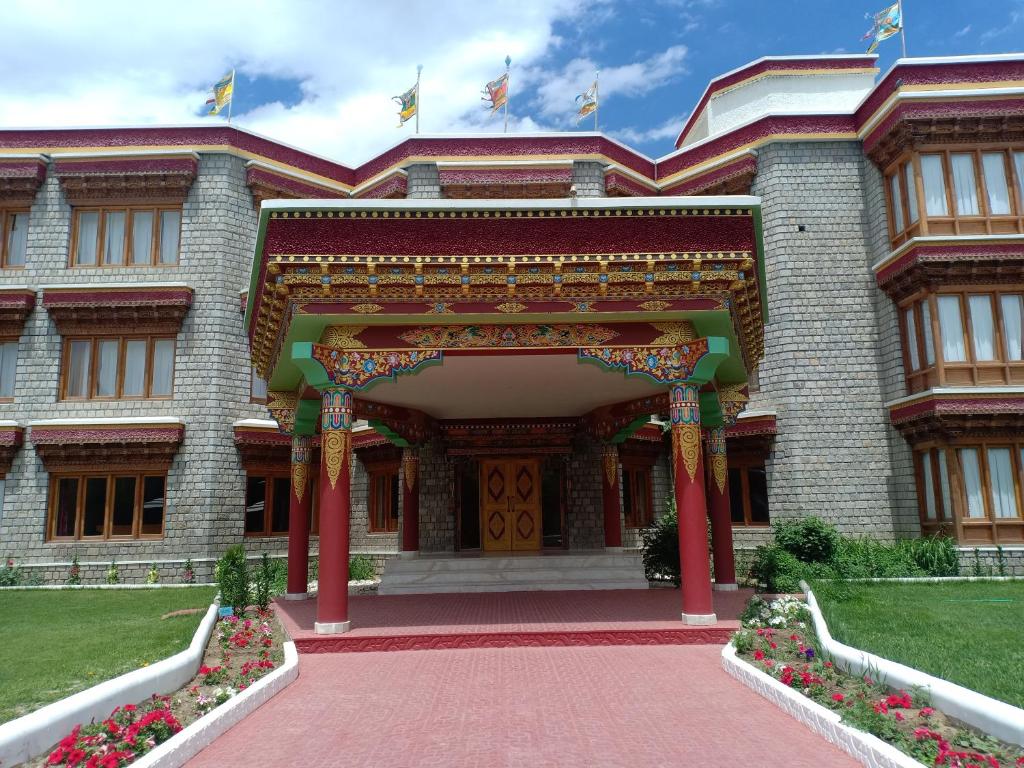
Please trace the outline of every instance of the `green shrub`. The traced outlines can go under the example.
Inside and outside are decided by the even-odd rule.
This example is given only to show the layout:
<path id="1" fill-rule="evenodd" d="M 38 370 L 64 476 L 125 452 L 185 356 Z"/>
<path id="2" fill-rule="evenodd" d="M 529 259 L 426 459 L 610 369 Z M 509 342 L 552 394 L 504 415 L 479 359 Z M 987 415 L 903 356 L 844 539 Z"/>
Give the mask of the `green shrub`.
<path id="1" fill-rule="evenodd" d="M 276 597 L 284 594 L 287 590 L 287 561 L 280 559 L 275 559 L 270 562 L 271 576 L 271 595 Z"/>
<path id="2" fill-rule="evenodd" d="M 809 574 L 808 566 L 800 561 L 791 553 L 777 544 L 766 544 L 758 547 L 755 551 L 749 575 L 757 583 L 760 590 L 777 593 L 789 593 L 800 592 L 800 580 Z"/>
<path id="3" fill-rule="evenodd" d="M 649 526 L 640 530 L 640 534 L 645 574 L 648 580 L 668 579 L 677 587 L 681 585 L 678 528 L 678 520 L 674 505 L 670 505 L 666 513 Z"/>
<path id="4" fill-rule="evenodd" d="M 269 607 L 271 596 L 271 591 L 273 579 L 273 571 L 269 557 L 267 553 L 263 553 L 259 567 L 255 571 L 253 582 L 253 599 L 258 608 L 265 611 Z"/>
<path id="5" fill-rule="evenodd" d="M 7 558 L 4 565 L 0 570 L 0 587 L 9 586 L 19 586 L 26 580 L 23 571 L 17 566 L 12 558 Z"/>
<path id="6" fill-rule="evenodd" d="M 119 570 L 116 561 L 111 561 L 110 565 L 107 570 L 106 577 L 106 583 L 111 585 L 119 583 Z"/>
<path id="7" fill-rule="evenodd" d="M 238 615 L 243 613 L 249 602 L 250 590 L 250 577 L 244 547 L 239 543 L 228 548 L 217 565 L 218 582 L 223 603 L 232 607 Z"/>
<path id="8" fill-rule="evenodd" d="M 849 579 L 862 578 L 895 578 L 925 576 L 926 572 L 917 562 L 910 549 L 898 543 L 890 543 L 867 538 L 842 538 L 831 565 L 840 577 Z"/>
<path id="9" fill-rule="evenodd" d="M 841 538 L 835 527 L 816 517 L 809 517 L 795 520 L 785 520 L 775 523 L 775 542 L 786 551 L 804 563 L 827 563 L 831 561 Z"/>
<path id="10" fill-rule="evenodd" d="M 906 549 L 909 555 L 923 572 L 930 576 L 940 577 L 955 576 L 959 575 L 959 557 L 956 543 L 950 537 L 933 536 L 923 538 L 902 540 L 897 545 Z"/>
<path id="11" fill-rule="evenodd" d="M 375 569 L 372 560 L 368 557 L 364 555 L 356 555 L 350 559 L 349 566 L 349 580 L 360 581 L 371 580 L 375 578 Z"/>

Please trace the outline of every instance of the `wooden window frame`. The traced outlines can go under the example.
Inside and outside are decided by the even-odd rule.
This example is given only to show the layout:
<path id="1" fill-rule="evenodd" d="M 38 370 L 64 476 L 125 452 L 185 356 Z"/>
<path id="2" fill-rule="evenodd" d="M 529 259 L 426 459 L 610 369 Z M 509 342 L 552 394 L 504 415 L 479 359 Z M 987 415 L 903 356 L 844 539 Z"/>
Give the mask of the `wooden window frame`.
<path id="1" fill-rule="evenodd" d="M 895 248 L 913 237 L 929 235 L 1024 234 L 1024 201 L 1020 196 L 1021 183 L 1016 170 L 1013 154 L 1024 150 L 1021 145 L 1009 142 L 994 142 L 981 144 L 944 144 L 940 146 L 926 145 L 912 151 L 905 152 L 891 162 L 883 173 L 888 224 L 891 246 Z M 962 215 L 957 208 L 951 158 L 954 153 L 971 155 L 979 215 Z M 921 158 L 925 155 L 933 155 L 940 158 L 945 188 L 947 216 L 929 215 L 925 204 L 924 182 L 921 170 Z M 1002 154 L 1009 206 L 1009 214 L 991 214 L 989 205 L 987 185 L 984 175 L 983 155 L 997 153 Z M 912 163 L 919 221 L 910 224 L 907 200 L 911 190 L 907 189 L 904 165 Z M 891 176 L 900 174 L 901 201 L 904 218 L 901 228 L 896 225 L 892 203 Z"/>
<path id="2" fill-rule="evenodd" d="M 20 338 L 13 336 L 6 336 L 0 335 L 0 345 L 10 343 L 14 343 L 16 346 L 15 359 L 15 367 L 17 364 L 17 359 L 20 353 Z M 13 394 L 9 396 L 0 396 L 0 403 L 11 403 L 15 401 L 15 398 Z M 15 373 L 15 389 L 17 384 L 17 377 Z"/>
<path id="3" fill-rule="evenodd" d="M 166 526 L 167 492 L 167 470 L 150 468 L 121 471 L 99 470 L 87 470 L 64 472 L 51 472 L 49 480 L 49 498 L 47 509 L 46 542 L 157 540 L 164 539 Z M 133 511 L 132 533 L 128 535 L 111 535 L 114 498 L 113 490 L 115 479 L 130 477 L 135 478 L 135 495 Z M 98 536 L 84 536 L 82 532 L 84 521 L 84 501 L 87 482 L 91 478 L 106 478 L 106 495 L 104 509 L 103 533 Z M 159 534 L 141 533 L 143 508 L 144 485 L 146 478 L 160 477 L 164 484 L 163 508 L 161 512 L 161 525 Z M 64 479 L 77 479 L 75 533 L 71 536 L 56 536 L 56 518 L 59 482 Z"/>
<path id="4" fill-rule="evenodd" d="M 140 268 L 145 267 L 172 268 L 180 265 L 181 235 L 183 220 L 183 207 L 181 203 L 165 202 L 155 202 L 150 204 L 130 205 L 89 205 L 75 206 L 72 219 L 72 229 L 68 262 L 69 268 L 96 269 Z M 105 264 L 103 247 L 106 233 L 107 217 L 111 213 L 125 213 L 124 264 Z M 97 230 L 96 255 L 96 264 L 77 264 L 77 255 L 81 213 L 94 212 L 100 214 Z M 161 228 L 161 212 L 177 212 L 179 217 L 178 234 L 178 245 L 175 261 L 171 263 L 161 263 L 159 259 Z M 153 230 L 151 237 L 149 260 L 141 262 L 134 261 L 134 239 L 132 235 L 134 219 L 134 215 L 141 212 L 153 212 Z"/>
<path id="5" fill-rule="evenodd" d="M 628 529 L 638 529 L 646 527 L 654 521 L 653 500 L 653 480 L 652 475 L 653 463 L 634 459 L 632 460 L 626 459 L 621 462 L 622 474 L 623 496 L 625 501 L 625 495 L 624 491 L 627 483 L 635 482 L 635 478 L 639 474 L 642 479 L 639 483 L 646 503 L 644 519 L 639 519 L 633 510 L 627 510 L 623 504 L 624 527 Z M 636 485 L 630 485 L 630 499 L 636 498 Z"/>
<path id="6" fill-rule="evenodd" d="M 7 262 L 9 257 L 8 250 L 8 244 L 11 227 L 13 226 L 13 215 L 18 214 L 24 214 L 30 216 L 30 209 L 27 207 L 0 207 L 0 269 L 7 269 L 20 270 L 25 268 L 27 264 L 27 253 L 26 256 L 26 264 L 16 265 L 11 265 Z"/>
<path id="7" fill-rule="evenodd" d="M 769 508 L 768 520 L 764 522 L 752 521 L 752 507 L 750 499 L 749 471 L 753 468 L 766 470 L 765 462 L 763 458 L 728 455 L 728 470 L 738 470 L 740 474 L 742 495 L 743 522 L 731 521 L 731 508 L 730 513 L 731 525 L 735 528 L 768 528 L 771 524 L 771 514 Z M 727 473 L 726 484 L 729 482 Z"/>
<path id="8" fill-rule="evenodd" d="M 400 464 L 391 462 L 370 464 L 366 466 L 367 482 L 367 495 L 368 533 L 373 535 L 384 534 L 391 535 L 397 533 L 399 529 L 399 509 L 394 510 L 394 516 L 387 515 L 383 518 L 385 522 L 383 528 L 376 526 L 377 508 L 377 497 L 374 491 L 374 483 L 378 478 L 387 477 L 397 488 L 398 503 L 400 506 L 401 489 Z M 394 493 L 390 487 L 386 498 L 391 499 Z M 395 527 L 390 529 L 390 523 L 393 518 Z"/>
<path id="9" fill-rule="evenodd" d="M 288 536 L 290 525 L 290 518 L 284 531 L 272 531 L 272 523 L 274 508 L 274 485 L 279 481 L 283 480 L 290 483 L 290 471 L 255 471 L 246 473 L 246 491 L 249 480 L 253 478 L 265 480 L 265 494 L 263 516 L 263 524 L 261 530 L 252 532 L 245 530 L 245 518 L 248 512 L 243 507 L 243 533 L 245 538 L 276 538 Z M 247 504 L 247 497 L 242 504 Z"/>
<path id="10" fill-rule="evenodd" d="M 91 336 L 75 335 L 64 336 L 62 341 L 61 366 L 58 395 L 61 401 L 79 401 L 96 400 L 103 401 L 126 400 L 172 400 L 174 395 L 175 361 L 177 350 L 177 339 L 175 335 L 161 334 L 142 334 L 138 335 L 95 335 Z M 124 395 L 123 391 L 127 345 L 128 341 L 142 341 L 146 341 L 146 353 L 143 395 Z M 88 394 L 84 396 L 68 396 L 67 391 L 67 377 L 70 370 L 72 342 L 85 341 L 90 343 Z M 101 396 L 97 395 L 99 361 L 97 352 L 99 344 L 106 341 L 117 341 L 119 345 L 115 392 L 114 396 Z M 156 395 L 152 394 L 153 373 L 156 341 L 170 340 L 173 344 L 170 393 Z"/>

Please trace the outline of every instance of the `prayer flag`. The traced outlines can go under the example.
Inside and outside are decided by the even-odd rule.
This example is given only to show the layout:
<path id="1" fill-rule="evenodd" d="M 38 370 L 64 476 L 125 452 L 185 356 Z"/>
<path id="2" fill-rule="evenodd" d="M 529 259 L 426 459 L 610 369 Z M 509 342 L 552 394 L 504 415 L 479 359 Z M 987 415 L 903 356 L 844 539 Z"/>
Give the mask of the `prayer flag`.
<path id="1" fill-rule="evenodd" d="M 234 70 L 233 69 L 212 87 L 212 98 L 208 99 L 206 105 L 212 105 L 208 114 L 213 115 L 218 114 L 231 104 L 233 96 L 234 78 Z"/>
<path id="2" fill-rule="evenodd" d="M 508 91 L 509 75 L 507 72 L 498 78 L 486 84 L 483 94 L 482 100 L 490 102 L 489 106 L 492 113 L 508 103 Z"/>
<path id="3" fill-rule="evenodd" d="M 897 2 L 874 15 L 872 28 L 861 38 L 865 40 L 874 38 L 867 52 L 872 54 L 880 42 L 901 32 L 903 22 L 902 17 L 901 4 Z"/>
<path id="4" fill-rule="evenodd" d="M 416 115 L 418 107 L 418 83 L 403 94 L 391 98 L 400 105 L 400 110 L 399 114 L 400 122 L 397 127 L 401 128 L 404 123 Z"/>
<path id="5" fill-rule="evenodd" d="M 596 111 L 598 107 L 598 82 L 595 80 L 591 87 L 584 92 L 578 95 L 575 100 L 578 104 L 577 121 L 577 125 L 585 117 Z"/>

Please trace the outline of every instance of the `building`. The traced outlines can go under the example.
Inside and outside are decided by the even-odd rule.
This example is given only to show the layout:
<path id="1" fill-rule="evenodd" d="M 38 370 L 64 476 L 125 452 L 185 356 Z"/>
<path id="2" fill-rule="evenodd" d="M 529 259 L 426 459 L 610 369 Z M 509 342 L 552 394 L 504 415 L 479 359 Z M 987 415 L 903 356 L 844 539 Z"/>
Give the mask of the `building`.
<path id="1" fill-rule="evenodd" d="M 848 532 L 890 538 L 943 532 L 992 563 L 997 545 L 1011 568 L 1024 571 L 1024 444 L 1017 432 L 1024 415 L 1024 55 L 903 59 L 880 77 L 873 56 L 769 57 L 712 80 L 668 155 L 655 161 L 599 133 L 415 136 L 354 169 L 229 126 L 0 131 L 1 482 L 0 551 L 58 581 L 77 553 L 87 579 L 99 579 L 111 559 L 132 579 L 154 563 L 171 579 L 190 556 L 203 576 L 226 545 L 244 540 L 251 552 L 291 553 L 294 592 L 303 592 L 305 553 L 319 554 L 323 629 L 343 629 L 345 551 L 389 559 L 396 574 L 427 558 L 394 559 L 395 553 L 506 549 L 608 552 L 600 566 L 636 568 L 619 550 L 637 547 L 637 531 L 677 497 L 690 579 L 683 612 L 698 622 L 711 614 L 703 525 L 710 511 L 717 583 L 733 584 L 732 551 L 740 559 L 768 536 L 770 520 L 817 514 Z M 632 578 L 616 570 L 608 584 Z"/>

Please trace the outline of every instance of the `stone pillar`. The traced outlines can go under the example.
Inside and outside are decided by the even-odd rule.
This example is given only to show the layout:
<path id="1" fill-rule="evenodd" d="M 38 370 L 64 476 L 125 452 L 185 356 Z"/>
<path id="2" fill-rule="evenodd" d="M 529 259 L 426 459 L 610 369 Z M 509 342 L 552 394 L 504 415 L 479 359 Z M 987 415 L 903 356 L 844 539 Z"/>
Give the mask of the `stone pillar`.
<path id="1" fill-rule="evenodd" d="M 419 550 L 419 448 L 408 447 L 403 450 L 401 465 L 402 501 L 402 531 L 401 556 L 406 557 L 415 555 Z"/>
<path id="2" fill-rule="evenodd" d="M 320 492 L 319 502 L 320 536 L 319 584 L 315 632 L 319 634 L 334 634 L 347 632 L 350 628 L 348 613 L 349 540 L 351 465 L 351 433 L 353 417 L 352 393 L 343 387 L 329 386 L 322 390 Z"/>
<path id="3" fill-rule="evenodd" d="M 576 188 L 578 197 L 606 197 L 604 170 L 603 163 L 591 161 L 574 161 L 572 167 L 572 183 Z"/>
<path id="4" fill-rule="evenodd" d="M 291 491 L 289 505 L 287 586 L 285 600 L 300 600 L 307 599 L 309 542 L 309 521 L 312 497 L 309 479 L 310 460 L 312 451 L 312 437 L 295 434 L 292 438 L 291 465 Z"/>
<path id="5" fill-rule="evenodd" d="M 621 499 L 619 476 L 619 458 L 617 446 L 610 443 L 604 445 L 602 451 L 602 487 L 604 530 L 604 540 L 606 549 L 617 550 L 622 550 L 622 532 Z"/>
<path id="6" fill-rule="evenodd" d="M 688 624 L 711 624 L 717 621 L 713 608 L 706 529 L 707 510 L 702 462 L 698 384 L 675 383 L 669 389 L 675 500 L 678 518 L 682 588 L 682 620 Z"/>
<path id="7" fill-rule="evenodd" d="M 707 493 L 710 518 L 715 590 L 729 591 L 737 589 L 734 560 L 725 430 L 724 426 L 712 428 L 706 431 L 706 437 L 708 464 L 707 483 Z"/>
<path id="8" fill-rule="evenodd" d="M 442 197 L 438 169 L 436 163 L 421 163 L 408 166 L 407 171 L 407 197 L 411 199 L 415 198 L 436 199 Z"/>

